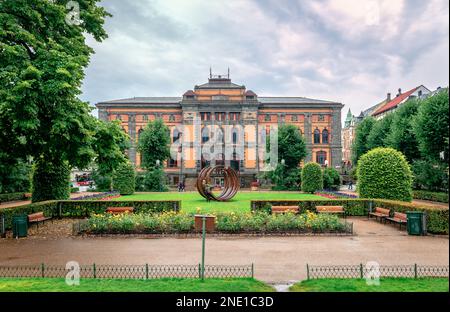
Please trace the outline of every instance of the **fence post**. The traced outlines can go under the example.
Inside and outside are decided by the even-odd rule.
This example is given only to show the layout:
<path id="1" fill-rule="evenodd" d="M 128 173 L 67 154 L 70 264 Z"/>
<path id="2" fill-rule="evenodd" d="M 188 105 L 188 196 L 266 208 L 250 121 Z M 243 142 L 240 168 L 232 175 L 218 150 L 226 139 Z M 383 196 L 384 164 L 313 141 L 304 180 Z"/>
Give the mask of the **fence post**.
<path id="1" fill-rule="evenodd" d="M 254 278 L 254 263 L 252 263 L 251 268 L 251 277 Z"/>
<path id="2" fill-rule="evenodd" d="M 310 275 L 309 264 L 306 264 L 307 270 L 307 280 L 310 280 Z"/>
<path id="3" fill-rule="evenodd" d="M 201 272 L 201 265 L 199 262 L 198 267 L 199 280 L 200 278 L 201 280 L 201 275 L 202 277 Z"/>
<path id="4" fill-rule="evenodd" d="M 96 279 L 96 265 L 94 262 L 93 267 L 93 278 Z"/>
<path id="5" fill-rule="evenodd" d="M 360 278 L 363 279 L 364 279 L 363 265 L 361 262 L 360 267 Z"/>
<path id="6" fill-rule="evenodd" d="M 43 279 L 45 276 L 45 267 L 44 263 L 41 263 L 41 275 Z"/>
<path id="7" fill-rule="evenodd" d="M 417 279 L 418 277 L 417 263 L 415 263 L 414 266 L 414 278 Z"/>
<path id="8" fill-rule="evenodd" d="M 146 264 L 146 278 L 148 281 L 149 277 L 149 267 L 147 262 Z"/>
<path id="9" fill-rule="evenodd" d="M 1 214 L 1 236 L 2 238 L 6 238 L 5 220 L 5 218 L 4 214 Z"/>

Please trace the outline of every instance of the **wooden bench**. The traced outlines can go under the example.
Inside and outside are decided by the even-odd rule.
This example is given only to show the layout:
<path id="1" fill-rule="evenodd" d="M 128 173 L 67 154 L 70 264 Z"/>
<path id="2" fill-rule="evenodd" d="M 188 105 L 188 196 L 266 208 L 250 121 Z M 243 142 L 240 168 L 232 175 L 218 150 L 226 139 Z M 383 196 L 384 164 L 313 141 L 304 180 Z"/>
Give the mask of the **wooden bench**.
<path id="1" fill-rule="evenodd" d="M 34 222 L 35 224 L 36 222 L 37 228 L 40 222 L 44 222 L 53 218 L 49 217 L 45 217 L 43 212 L 38 212 L 36 213 L 35 213 L 28 215 L 28 222 L 31 226 Z"/>
<path id="2" fill-rule="evenodd" d="M 345 211 L 343 206 L 316 206 L 316 209 L 317 213 L 336 214 L 340 214 L 344 216 L 344 217 L 346 216 Z"/>
<path id="3" fill-rule="evenodd" d="M 292 213 L 298 213 L 299 211 L 299 207 L 297 206 L 272 206 L 271 210 L 272 212 L 272 214 L 278 214 L 291 212 Z"/>
<path id="4" fill-rule="evenodd" d="M 371 212 L 369 212 L 369 219 L 372 215 L 373 216 L 377 219 L 380 219 L 380 221 L 384 220 L 385 218 L 390 217 L 390 209 L 382 208 L 378 207 L 374 207 L 376 208 Z"/>
<path id="5" fill-rule="evenodd" d="M 401 230 L 403 223 L 406 227 L 407 223 L 407 215 L 403 213 L 395 212 L 393 217 L 387 217 L 384 219 L 394 223 L 398 223 Z"/>
<path id="6" fill-rule="evenodd" d="M 107 213 L 116 214 L 129 213 L 133 213 L 134 209 L 133 207 L 108 207 L 106 211 Z"/>

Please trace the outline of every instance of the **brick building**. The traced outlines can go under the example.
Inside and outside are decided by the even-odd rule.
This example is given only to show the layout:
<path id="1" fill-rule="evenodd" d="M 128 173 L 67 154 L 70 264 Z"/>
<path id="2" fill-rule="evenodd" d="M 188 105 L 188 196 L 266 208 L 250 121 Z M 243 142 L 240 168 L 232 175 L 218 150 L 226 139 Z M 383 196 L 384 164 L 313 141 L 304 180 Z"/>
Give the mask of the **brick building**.
<path id="1" fill-rule="evenodd" d="M 210 76 L 207 83 L 195 86 L 193 90 L 189 90 L 181 97 L 152 97 L 134 98 L 101 102 L 96 105 L 99 111 L 99 119 L 104 120 L 121 120 L 122 126 L 131 138 L 131 147 L 128 152 L 130 160 L 139 168 L 140 164 L 140 156 L 136 149 L 139 134 L 148 122 L 161 117 L 170 129 L 173 145 L 171 158 L 163 163 L 171 184 L 177 184 L 182 178 L 188 186 L 192 184 L 201 168 L 208 165 L 221 164 L 232 167 L 239 171 L 243 186 L 248 186 L 265 167 L 265 140 L 282 124 L 292 124 L 298 127 L 305 138 L 308 154 L 306 161 L 314 161 L 321 164 L 335 167 L 341 165 L 342 157 L 341 134 L 341 103 L 298 97 L 261 97 L 244 86 L 233 83 L 228 76 Z M 210 143 L 214 140 L 214 148 Z"/>

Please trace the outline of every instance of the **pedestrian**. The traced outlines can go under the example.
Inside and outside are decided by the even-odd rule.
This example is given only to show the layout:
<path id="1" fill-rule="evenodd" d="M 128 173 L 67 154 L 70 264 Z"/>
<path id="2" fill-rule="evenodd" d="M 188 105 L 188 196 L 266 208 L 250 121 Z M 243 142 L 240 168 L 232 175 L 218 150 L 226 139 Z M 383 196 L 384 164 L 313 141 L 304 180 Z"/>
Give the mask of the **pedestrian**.
<path id="1" fill-rule="evenodd" d="M 351 190 L 353 190 L 353 181 L 351 180 L 350 179 L 348 189 Z"/>

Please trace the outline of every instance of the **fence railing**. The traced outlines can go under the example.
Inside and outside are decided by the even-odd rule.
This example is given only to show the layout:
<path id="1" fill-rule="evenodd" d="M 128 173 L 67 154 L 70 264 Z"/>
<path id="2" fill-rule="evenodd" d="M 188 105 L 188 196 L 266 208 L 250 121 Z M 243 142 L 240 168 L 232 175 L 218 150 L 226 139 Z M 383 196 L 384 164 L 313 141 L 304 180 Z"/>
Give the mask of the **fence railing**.
<path id="1" fill-rule="evenodd" d="M 201 278 L 201 265 L 151 265 L 147 264 L 141 265 L 101 265 L 94 264 L 90 265 L 79 265 L 79 274 L 80 278 L 104 279 L 149 279 L 172 278 Z M 69 271 L 64 265 L 52 265 L 40 264 L 38 265 L 6 266 L 0 266 L 0 278 L 65 278 L 69 272 L 73 271 L 72 267 Z M 254 278 L 254 267 L 252 263 L 251 265 L 205 265 L 205 278 Z"/>
<path id="2" fill-rule="evenodd" d="M 449 266 L 430 266 L 414 264 L 410 265 L 403 265 L 387 266 L 383 265 L 377 266 L 360 264 L 358 265 L 345 265 L 323 266 L 316 266 L 307 264 L 307 279 L 334 278 L 360 278 L 362 279 L 376 276 L 383 277 L 411 278 L 434 277 L 449 277 Z"/>

